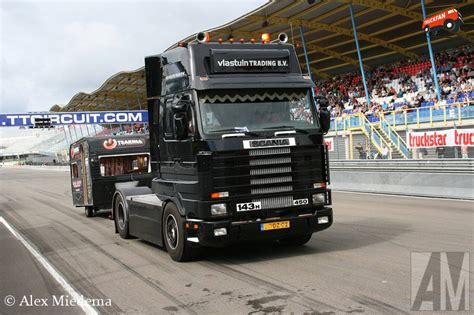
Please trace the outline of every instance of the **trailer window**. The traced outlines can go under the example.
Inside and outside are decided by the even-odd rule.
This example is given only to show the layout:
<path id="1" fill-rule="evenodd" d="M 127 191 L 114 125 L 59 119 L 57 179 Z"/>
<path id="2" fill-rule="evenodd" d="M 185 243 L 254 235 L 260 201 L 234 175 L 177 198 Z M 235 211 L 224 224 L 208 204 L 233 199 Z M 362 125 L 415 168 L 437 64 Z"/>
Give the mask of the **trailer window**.
<path id="1" fill-rule="evenodd" d="M 101 176 L 117 176 L 127 174 L 137 174 L 148 173 L 149 165 L 149 154 L 142 154 L 140 155 L 114 156 L 100 158 L 100 168 Z"/>
<path id="2" fill-rule="evenodd" d="M 71 172 L 72 178 L 78 178 L 79 176 L 78 167 L 77 163 L 75 163 L 71 165 Z"/>

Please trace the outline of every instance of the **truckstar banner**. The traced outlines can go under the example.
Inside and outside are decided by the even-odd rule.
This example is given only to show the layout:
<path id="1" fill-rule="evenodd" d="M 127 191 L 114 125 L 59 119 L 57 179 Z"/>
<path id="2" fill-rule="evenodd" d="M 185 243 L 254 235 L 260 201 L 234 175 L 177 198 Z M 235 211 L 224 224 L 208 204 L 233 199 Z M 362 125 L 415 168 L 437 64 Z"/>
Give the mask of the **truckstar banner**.
<path id="1" fill-rule="evenodd" d="M 448 130 L 433 131 L 419 132 L 409 132 L 407 135 L 407 143 L 409 148 L 431 148 L 447 146 L 474 146 L 474 129 L 450 129 Z"/>
<path id="2" fill-rule="evenodd" d="M 327 145 L 328 151 L 329 152 L 334 152 L 334 138 L 332 137 L 330 138 L 324 138 L 324 144 Z"/>
<path id="3" fill-rule="evenodd" d="M 148 111 L 110 111 L 108 112 L 53 112 L 35 113 L 13 114 L 0 114 L 0 127 L 20 127 L 35 126 L 35 119 L 42 118 L 50 118 L 51 126 L 83 124 L 123 124 L 144 123 L 148 122 Z"/>

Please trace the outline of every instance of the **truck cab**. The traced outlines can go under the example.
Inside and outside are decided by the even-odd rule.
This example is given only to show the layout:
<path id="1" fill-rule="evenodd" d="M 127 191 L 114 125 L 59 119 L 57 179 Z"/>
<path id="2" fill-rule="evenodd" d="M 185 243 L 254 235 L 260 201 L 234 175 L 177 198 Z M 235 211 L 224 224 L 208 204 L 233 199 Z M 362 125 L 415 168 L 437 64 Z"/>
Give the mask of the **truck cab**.
<path id="1" fill-rule="evenodd" d="M 268 239 L 297 245 L 307 243 L 313 233 L 328 228 L 332 223 L 331 192 L 327 187 L 329 180 L 328 152 L 322 138 L 329 125 L 327 112 L 317 110 L 311 78 L 303 75 L 293 46 L 285 43 L 206 43 L 197 41 L 145 59 L 150 135 L 151 166 L 154 177 L 149 188 L 132 184 L 118 188 L 113 199 L 114 218 L 117 232 L 123 237 L 135 236 L 165 247 L 173 260 L 182 261 L 192 259 L 201 247 L 216 247 L 239 241 Z"/>

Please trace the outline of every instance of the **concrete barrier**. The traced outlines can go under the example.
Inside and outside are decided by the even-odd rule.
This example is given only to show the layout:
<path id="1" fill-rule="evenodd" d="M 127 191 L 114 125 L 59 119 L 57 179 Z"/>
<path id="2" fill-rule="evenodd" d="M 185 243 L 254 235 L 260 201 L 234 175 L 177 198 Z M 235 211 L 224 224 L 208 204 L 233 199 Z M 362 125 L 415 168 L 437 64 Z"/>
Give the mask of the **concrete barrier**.
<path id="1" fill-rule="evenodd" d="M 427 160 L 395 161 L 332 161 L 331 166 L 331 188 L 335 190 L 380 193 L 403 195 L 448 198 L 474 200 L 474 159 L 468 160 Z"/>

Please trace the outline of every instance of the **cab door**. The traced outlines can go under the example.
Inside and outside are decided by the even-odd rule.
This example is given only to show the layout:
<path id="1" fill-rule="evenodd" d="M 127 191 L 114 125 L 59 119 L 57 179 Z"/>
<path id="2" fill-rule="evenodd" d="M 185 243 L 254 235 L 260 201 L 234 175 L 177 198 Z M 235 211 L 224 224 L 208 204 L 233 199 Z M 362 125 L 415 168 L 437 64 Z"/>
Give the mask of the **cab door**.
<path id="1" fill-rule="evenodd" d="M 190 168 L 195 160 L 192 149 L 192 145 L 194 136 L 195 124 L 195 117 L 191 99 L 191 92 L 185 92 L 164 98 L 163 119 L 163 124 L 162 142 L 160 145 L 161 167 L 161 171 L 166 179 L 174 179 L 185 180 L 185 175 L 190 173 Z"/>

